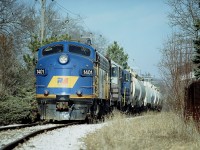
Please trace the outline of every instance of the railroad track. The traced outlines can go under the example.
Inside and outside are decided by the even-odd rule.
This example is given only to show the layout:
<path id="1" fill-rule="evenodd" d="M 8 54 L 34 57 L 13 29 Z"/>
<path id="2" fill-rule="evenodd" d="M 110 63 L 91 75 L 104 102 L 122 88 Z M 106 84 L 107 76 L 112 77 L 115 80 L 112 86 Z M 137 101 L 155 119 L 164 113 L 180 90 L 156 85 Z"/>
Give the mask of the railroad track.
<path id="1" fill-rule="evenodd" d="M 32 131 L 32 132 L 22 136 L 22 137 L 15 140 L 7 144 L 2 146 L 0 149 L 1 150 L 9 150 L 13 149 L 20 144 L 21 144 L 25 142 L 31 138 L 38 135 L 39 134 L 49 131 L 53 131 L 52 130 L 61 128 L 66 127 L 71 125 L 80 124 L 80 122 L 71 122 L 73 123 L 62 124 L 60 125 L 56 124 L 55 126 L 49 127 L 42 129 L 37 129 L 36 131 Z M 22 127 L 25 128 L 25 126 Z M 14 128 L 17 129 L 19 128 Z M 9 129 L 4 129 L 7 130 Z M 34 126 L 33 124 L 32 126 Z"/>
<path id="2" fill-rule="evenodd" d="M 30 127 L 38 125 L 44 125 L 49 123 L 34 123 L 32 124 L 26 124 L 16 125 L 12 126 L 0 127 L 0 131 L 11 130 L 15 129 L 19 129 L 23 128 Z"/>

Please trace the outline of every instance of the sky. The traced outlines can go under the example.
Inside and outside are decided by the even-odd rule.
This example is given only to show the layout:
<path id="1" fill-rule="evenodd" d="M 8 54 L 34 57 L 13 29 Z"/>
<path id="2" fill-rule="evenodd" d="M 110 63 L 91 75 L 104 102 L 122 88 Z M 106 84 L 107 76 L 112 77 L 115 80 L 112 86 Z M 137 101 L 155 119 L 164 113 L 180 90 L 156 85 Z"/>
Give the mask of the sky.
<path id="1" fill-rule="evenodd" d="M 159 49 L 162 48 L 163 41 L 171 34 L 171 29 L 169 25 L 167 16 L 169 11 L 169 7 L 165 2 L 167 0 L 54 0 L 58 5 L 59 13 L 63 15 L 67 15 L 66 10 L 67 10 L 70 17 L 77 17 L 73 14 L 78 14 L 84 18 L 84 25 L 86 29 L 92 32 L 98 33 L 104 36 L 112 44 L 115 40 L 120 45 L 129 56 L 129 60 L 128 62 L 129 66 L 135 70 L 140 74 L 149 73 L 155 77 L 159 77 L 159 71 L 157 67 L 159 60 L 160 62 L 161 56 Z M 65 10 L 59 7 L 59 5 L 65 8 Z"/>

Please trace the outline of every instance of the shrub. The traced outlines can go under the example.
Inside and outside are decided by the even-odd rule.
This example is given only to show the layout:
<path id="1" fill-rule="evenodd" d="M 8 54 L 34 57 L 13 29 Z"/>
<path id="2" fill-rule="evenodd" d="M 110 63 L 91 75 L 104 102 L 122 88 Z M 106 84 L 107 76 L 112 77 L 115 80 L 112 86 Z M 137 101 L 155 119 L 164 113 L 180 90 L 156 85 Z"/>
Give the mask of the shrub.
<path id="1" fill-rule="evenodd" d="M 0 100 L 0 125 L 3 125 L 17 123 L 23 123 L 24 121 L 27 122 L 29 121 L 30 122 L 34 121 L 37 116 L 37 107 L 36 102 L 35 104 L 33 100 L 31 97 L 27 98 L 28 97 L 24 98 L 12 97 L 7 97 L 6 99 L 2 100 Z"/>

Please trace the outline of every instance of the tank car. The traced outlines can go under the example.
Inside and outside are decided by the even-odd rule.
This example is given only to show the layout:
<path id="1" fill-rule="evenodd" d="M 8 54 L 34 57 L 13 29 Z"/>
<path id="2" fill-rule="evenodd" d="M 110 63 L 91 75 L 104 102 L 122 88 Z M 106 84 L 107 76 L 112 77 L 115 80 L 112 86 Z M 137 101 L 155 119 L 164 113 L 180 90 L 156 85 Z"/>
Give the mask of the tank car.
<path id="1" fill-rule="evenodd" d="M 160 111 L 162 108 L 162 102 L 161 93 L 160 93 L 158 88 L 156 88 L 156 97 L 155 110 Z"/>
<path id="2" fill-rule="evenodd" d="M 149 110 L 151 107 L 151 103 L 152 91 L 151 87 L 152 85 L 149 81 L 145 81 L 143 82 L 145 87 L 146 93 L 146 95 L 144 101 L 144 108 L 145 110 Z"/>
<path id="3" fill-rule="evenodd" d="M 142 106 L 143 108 L 144 100 L 146 93 L 143 83 L 138 79 L 138 75 L 134 72 L 131 70 L 129 71 L 131 75 L 131 90 L 130 94 L 131 92 L 130 101 L 130 111 L 135 112 L 133 113 L 138 112 L 140 112 L 141 108 Z"/>
<path id="4" fill-rule="evenodd" d="M 163 96 L 160 92 L 160 100 L 158 106 L 158 111 L 161 111 L 163 106 Z"/>
<path id="5" fill-rule="evenodd" d="M 140 87 L 140 94 L 138 100 L 138 105 L 140 109 L 141 110 L 142 110 L 144 106 L 144 102 L 146 95 L 146 90 L 144 85 L 142 81 L 140 80 L 138 80 Z"/>
<path id="6" fill-rule="evenodd" d="M 155 110 L 156 106 L 157 93 L 156 88 L 153 84 L 151 87 L 152 92 L 151 101 L 151 109 L 154 110 Z"/>
<path id="7" fill-rule="evenodd" d="M 88 45 L 78 42 L 65 41 L 50 43 L 38 49 L 38 60 L 35 71 L 36 79 L 36 96 L 39 106 L 39 111 L 42 119 L 49 120 L 83 120 L 98 117 L 100 117 L 109 110 L 110 88 L 110 70 L 109 61 L 103 56 L 98 53 L 95 49 Z"/>

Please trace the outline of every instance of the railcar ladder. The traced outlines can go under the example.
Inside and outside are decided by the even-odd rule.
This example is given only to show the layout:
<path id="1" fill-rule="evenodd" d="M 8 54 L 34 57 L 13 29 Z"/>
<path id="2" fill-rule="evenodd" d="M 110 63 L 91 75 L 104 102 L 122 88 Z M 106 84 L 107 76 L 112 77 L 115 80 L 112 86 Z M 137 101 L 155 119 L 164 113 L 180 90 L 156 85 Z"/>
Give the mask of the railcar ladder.
<path id="1" fill-rule="evenodd" d="M 126 86 L 124 89 L 124 97 L 122 98 L 123 100 L 123 106 L 125 106 L 126 102 Z"/>
<path id="2" fill-rule="evenodd" d="M 97 61 L 95 64 L 94 70 L 95 68 L 95 73 L 93 85 L 94 89 L 94 94 L 97 98 L 99 94 L 99 65 Z"/>
<path id="3" fill-rule="evenodd" d="M 110 91 L 109 85 L 110 83 L 108 73 L 106 73 L 106 99 L 109 99 L 109 89 Z"/>

